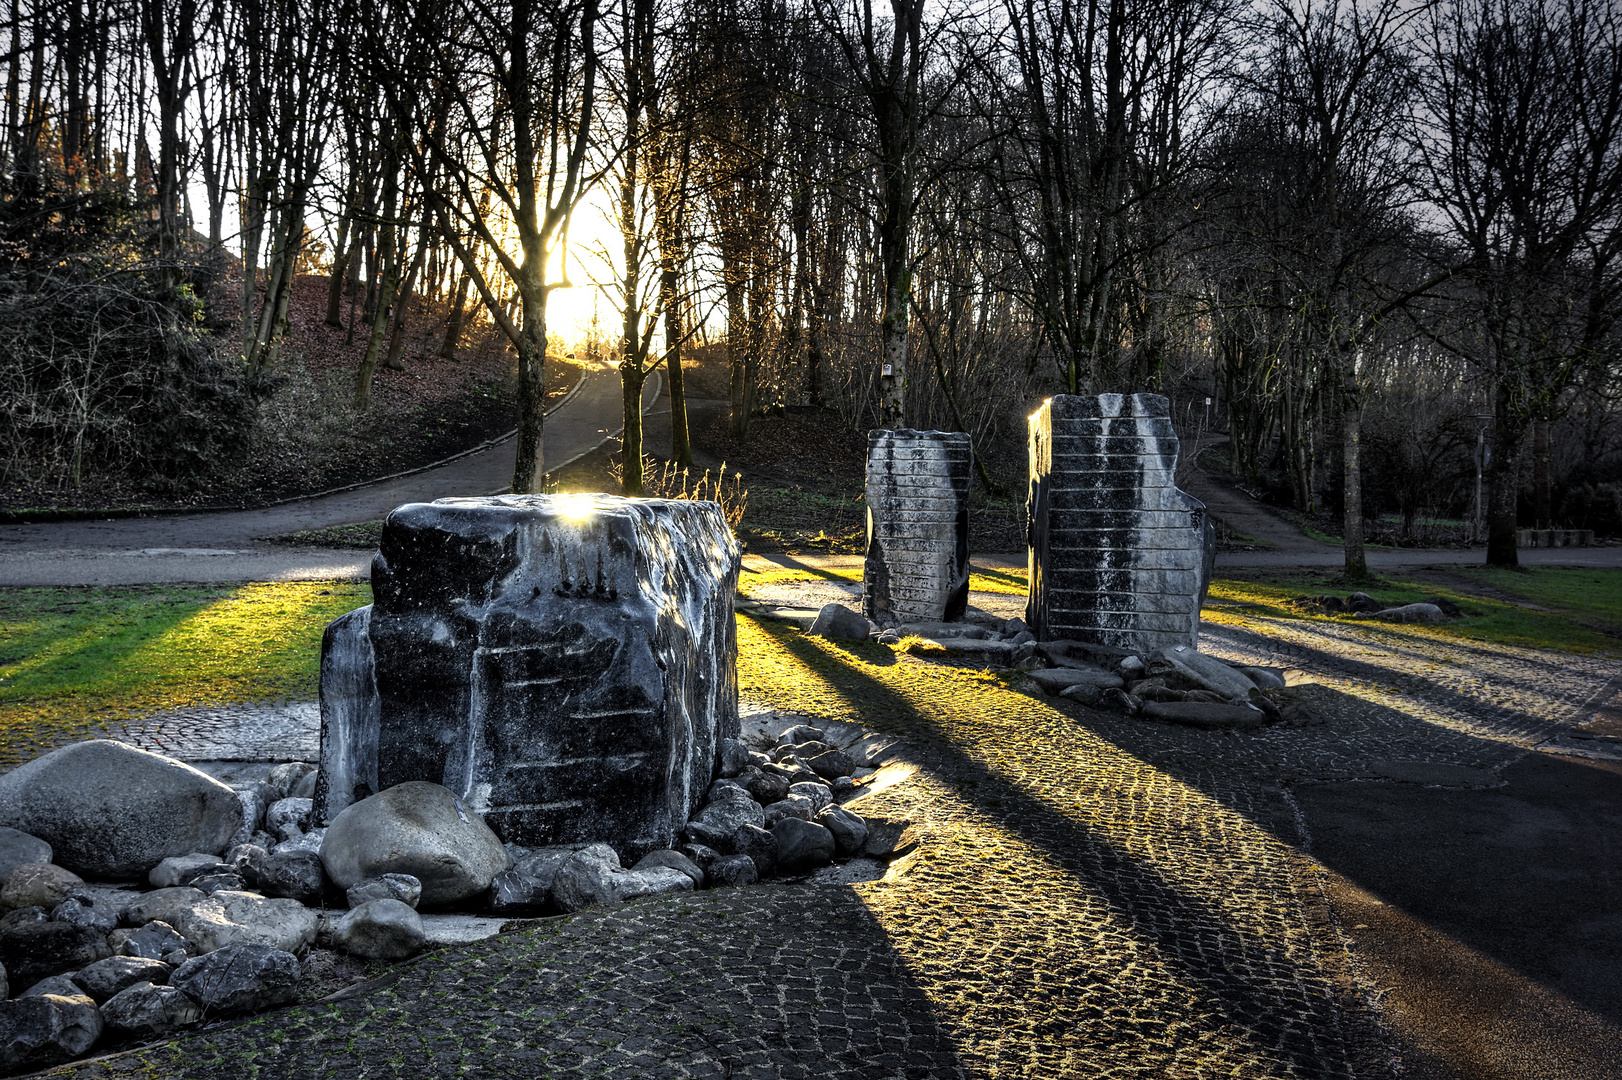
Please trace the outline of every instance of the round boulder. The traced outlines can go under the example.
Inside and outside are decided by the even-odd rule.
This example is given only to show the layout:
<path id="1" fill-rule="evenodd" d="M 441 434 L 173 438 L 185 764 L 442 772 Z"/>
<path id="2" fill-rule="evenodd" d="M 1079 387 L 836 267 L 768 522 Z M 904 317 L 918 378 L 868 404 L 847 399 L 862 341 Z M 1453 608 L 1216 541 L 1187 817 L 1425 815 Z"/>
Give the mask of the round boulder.
<path id="1" fill-rule="evenodd" d="M 372 900 L 350 910 L 340 919 L 334 931 L 335 942 L 346 952 L 366 959 L 399 961 L 420 951 L 426 941 L 422 919 L 413 908 L 398 899 L 386 898 Z"/>
<path id="2" fill-rule="evenodd" d="M 14 869 L 0 893 L 0 909 L 15 909 L 37 906 L 49 909 L 61 904 L 76 887 L 85 884 L 79 876 L 55 864 L 24 864 Z"/>
<path id="3" fill-rule="evenodd" d="M 830 862 L 835 855 L 836 845 L 833 834 L 822 825 L 790 817 L 779 819 L 773 826 L 772 833 L 777 842 L 777 857 L 779 868 L 792 872 L 810 869 Z"/>
<path id="4" fill-rule="evenodd" d="M 454 903 L 484 893 L 496 876 L 509 866 L 509 858 L 499 838 L 449 790 L 437 784 L 411 780 L 346 807 L 327 829 L 319 854 L 330 880 L 345 890 L 363 880 L 390 873 L 409 874 L 422 882 L 421 904 L 429 907 Z"/>
<path id="5" fill-rule="evenodd" d="M 241 822 L 241 803 L 231 788 L 181 761 L 109 740 L 91 740 L 62 747 L 0 776 L 0 825 L 22 830 L 51 845 L 56 863 L 87 877 L 119 879 L 143 875 L 166 857 L 194 852 L 220 853 Z"/>

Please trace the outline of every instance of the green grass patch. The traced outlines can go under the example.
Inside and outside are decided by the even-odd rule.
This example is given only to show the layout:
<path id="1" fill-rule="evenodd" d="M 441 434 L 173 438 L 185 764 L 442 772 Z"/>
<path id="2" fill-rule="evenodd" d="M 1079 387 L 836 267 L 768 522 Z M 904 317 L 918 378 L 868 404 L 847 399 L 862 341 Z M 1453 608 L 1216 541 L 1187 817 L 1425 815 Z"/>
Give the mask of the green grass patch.
<path id="1" fill-rule="evenodd" d="M 1261 574 L 1214 579 L 1203 616 L 1208 621 L 1246 624 L 1249 617 L 1301 619 L 1307 621 L 1347 621 L 1352 617 L 1295 605 L 1294 599 L 1303 595 L 1344 594 L 1359 588 L 1392 607 L 1439 597 L 1453 601 L 1467 613 L 1466 617 L 1432 625 L 1392 624 L 1362 618 L 1355 621 L 1396 633 L 1499 644 L 1596 652 L 1622 650 L 1617 614 L 1622 608 L 1622 571 L 1534 568 L 1529 570 L 1500 572 L 1510 575 L 1502 585 L 1496 578 L 1484 581 L 1494 592 L 1515 593 L 1511 596 L 1492 595 L 1410 579 L 1373 579 L 1352 587 L 1335 575 L 1291 571 L 1277 576 Z M 1545 611 L 1528 607 L 1516 598 L 1538 604 Z"/>
<path id="2" fill-rule="evenodd" d="M 970 590 L 975 591 L 1011 595 L 1024 595 L 1028 590 L 1028 570 L 1024 568 L 1003 568 L 971 567 Z"/>
<path id="3" fill-rule="evenodd" d="M 314 698 L 316 693 L 322 630 L 332 619 L 370 601 L 370 586 L 363 582 L 292 582 L 235 586 L 200 585 L 0 590 L 0 760 L 19 760 L 64 741 L 96 734 L 104 721 L 194 705 Z"/>

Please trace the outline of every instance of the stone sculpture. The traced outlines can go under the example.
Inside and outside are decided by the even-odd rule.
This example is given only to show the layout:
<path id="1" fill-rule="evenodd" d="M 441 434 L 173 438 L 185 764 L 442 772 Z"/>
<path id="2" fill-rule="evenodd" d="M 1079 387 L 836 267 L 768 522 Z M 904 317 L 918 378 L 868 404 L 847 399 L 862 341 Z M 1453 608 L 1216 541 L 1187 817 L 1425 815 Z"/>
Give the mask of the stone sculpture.
<path id="1" fill-rule="evenodd" d="M 1167 398 L 1152 394 L 1089 396 L 1060 395 L 1049 399 L 1029 418 L 1031 476 L 1028 502 L 1029 594 L 1026 620 L 1041 640 L 1067 639 L 1147 654 L 1162 646 L 1197 646 L 1200 607 L 1209 578 L 1214 545 L 1204 504 L 1178 489 L 1174 483 L 1178 446 Z"/>
<path id="2" fill-rule="evenodd" d="M 968 434 L 903 429 L 870 431 L 866 483 L 867 519 L 867 552 L 864 570 L 863 608 L 865 616 L 881 626 L 960 619 L 966 610 L 968 587 L 967 499 L 973 455 Z"/>
<path id="3" fill-rule="evenodd" d="M 536 495 L 453 499 L 401 506 L 388 517 L 373 568 L 374 604 L 334 622 L 324 641 L 322 667 L 322 763 L 315 816 L 328 824 L 350 803 L 409 780 L 439 782 L 463 799 L 505 842 L 538 845 L 580 840 L 605 840 L 630 857 L 671 844 L 715 776 L 722 740 L 738 735 L 733 605 L 741 554 L 719 506 L 710 502 Z"/>

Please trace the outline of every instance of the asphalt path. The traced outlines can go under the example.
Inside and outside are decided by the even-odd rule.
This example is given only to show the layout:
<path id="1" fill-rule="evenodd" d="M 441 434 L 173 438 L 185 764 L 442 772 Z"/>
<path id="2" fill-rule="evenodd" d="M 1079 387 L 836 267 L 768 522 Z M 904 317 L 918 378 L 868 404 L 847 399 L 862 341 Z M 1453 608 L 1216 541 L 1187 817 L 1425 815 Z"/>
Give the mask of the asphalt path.
<path id="1" fill-rule="evenodd" d="M 451 497 L 495 494 L 509 488 L 515 444 L 510 436 L 478 451 L 421 471 L 341 491 L 255 510 L 0 526 L 0 586 L 127 585 L 193 581 L 216 582 L 351 579 L 369 577 L 370 553 L 358 550 L 307 548 L 268 543 L 268 537 L 379 519 L 401 504 Z M 618 370 L 607 366 L 586 371 L 576 389 L 546 415 L 543 428 L 543 461 L 552 472 L 592 452 L 622 432 L 621 387 Z M 661 385 L 656 375 L 644 389 L 644 411 L 659 398 Z"/>

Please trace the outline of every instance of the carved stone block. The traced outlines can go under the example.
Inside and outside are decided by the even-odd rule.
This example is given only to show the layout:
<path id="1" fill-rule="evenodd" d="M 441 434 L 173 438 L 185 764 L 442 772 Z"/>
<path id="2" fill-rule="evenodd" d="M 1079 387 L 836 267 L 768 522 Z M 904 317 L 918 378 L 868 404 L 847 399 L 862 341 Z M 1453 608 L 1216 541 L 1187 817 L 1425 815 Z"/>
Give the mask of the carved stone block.
<path id="1" fill-rule="evenodd" d="M 738 736 L 734 605 L 740 554 L 720 507 L 713 503 L 581 495 L 450 499 L 399 507 L 388 517 L 373 568 L 374 605 L 335 622 L 326 638 L 322 672 L 323 780 L 316 810 L 327 821 L 352 801 L 411 779 L 438 782 L 465 799 L 504 841 L 532 846 L 600 839 L 631 855 L 671 845 L 716 774 L 722 739 Z"/>
<path id="2" fill-rule="evenodd" d="M 1214 547 L 1204 504 L 1174 486 L 1178 444 L 1165 396 L 1105 394 L 1094 397 L 1061 395 L 1049 399 L 1029 418 L 1030 478 L 1028 510 L 1030 587 L 1026 621 L 1041 640 L 1070 639 L 1146 654 L 1165 645 L 1197 645 L 1200 606 L 1209 578 Z"/>
<path id="3" fill-rule="evenodd" d="M 867 541 L 863 598 L 864 615 L 881 626 L 962 618 L 966 608 L 969 576 L 967 499 L 973 455 L 968 434 L 903 429 L 870 431 L 866 481 Z"/>

